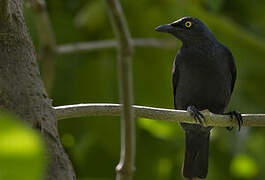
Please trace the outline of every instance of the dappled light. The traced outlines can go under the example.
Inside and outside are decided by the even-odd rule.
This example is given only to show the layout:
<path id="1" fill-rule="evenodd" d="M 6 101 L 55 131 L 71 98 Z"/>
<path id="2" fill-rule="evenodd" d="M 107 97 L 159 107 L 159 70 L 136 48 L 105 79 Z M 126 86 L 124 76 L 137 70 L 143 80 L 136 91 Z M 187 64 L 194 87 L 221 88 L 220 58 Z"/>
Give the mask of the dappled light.
<path id="1" fill-rule="evenodd" d="M 119 163 L 121 149 L 125 147 L 124 138 L 132 144 L 129 160 L 120 161 L 127 163 L 125 171 L 118 171 L 118 174 L 134 174 L 133 179 L 138 180 L 182 180 L 181 172 L 185 145 L 184 133 L 178 125 L 178 120 L 171 120 L 175 115 L 169 110 L 174 108 L 172 82 L 172 64 L 177 52 L 181 46 L 181 42 L 168 35 L 156 32 L 154 28 L 159 25 L 172 22 L 184 16 L 193 16 L 203 21 L 219 41 L 230 49 L 236 62 L 237 70 L 237 79 L 231 100 L 226 111 L 237 110 L 242 113 L 245 120 L 240 133 L 235 126 L 233 131 L 226 131 L 227 124 L 237 126 L 228 116 L 212 116 L 206 113 L 210 125 L 215 125 L 220 122 L 212 131 L 209 151 L 210 157 L 209 170 L 207 179 L 218 180 L 265 180 L 265 137 L 263 115 L 256 115 L 265 112 L 265 85 L 264 81 L 265 73 L 265 20 L 265 1 L 258 1 L 236 0 L 231 1 L 219 0 L 167 0 L 153 1 L 149 0 L 133 1 L 120 1 L 122 8 L 115 9 L 108 3 L 117 1 L 92 0 L 86 1 L 60 0 L 47 0 L 39 6 L 38 1 L 31 0 L 25 7 L 25 19 L 36 50 L 41 72 L 41 77 L 51 100 L 55 116 L 57 117 L 60 136 L 54 135 L 60 139 L 73 164 L 78 180 L 111 180 L 116 178 L 115 166 Z M 1 127 L 0 138 L 0 179 L 7 174 L 11 177 L 28 180 L 41 179 L 46 162 L 43 157 L 45 151 L 42 142 L 36 132 L 17 123 L 9 120 L 1 122 L 0 118 Z M 133 112 L 130 107 L 132 103 L 136 105 L 146 106 L 148 109 L 135 108 L 136 124 L 136 132 L 133 125 L 134 121 L 130 121 L 132 126 L 124 126 L 117 117 L 123 112 L 123 119 L 132 120 Z M 77 112 L 70 108 L 65 111 L 58 109 L 64 105 L 78 104 L 91 102 L 88 115 L 83 111 L 85 104 L 80 105 Z M 103 107 L 104 111 L 100 111 L 96 103 L 110 103 L 116 107 Z M 159 111 L 148 107 L 161 107 L 167 110 Z M 127 106 L 123 109 L 117 104 L 125 102 Z M 134 147 L 136 152 L 136 159 L 134 163 Z M 69 165 L 67 172 L 73 174 Z M 186 112 L 177 112 L 184 117 Z M 45 116 L 43 122 L 49 122 Z M 175 122 L 168 122 L 159 120 L 170 120 Z M 127 130 L 120 132 L 120 127 Z M 10 174 L 17 169 L 17 174 Z M 136 138 L 136 146 L 133 145 Z M 136 168 L 134 173 L 134 164 Z"/>

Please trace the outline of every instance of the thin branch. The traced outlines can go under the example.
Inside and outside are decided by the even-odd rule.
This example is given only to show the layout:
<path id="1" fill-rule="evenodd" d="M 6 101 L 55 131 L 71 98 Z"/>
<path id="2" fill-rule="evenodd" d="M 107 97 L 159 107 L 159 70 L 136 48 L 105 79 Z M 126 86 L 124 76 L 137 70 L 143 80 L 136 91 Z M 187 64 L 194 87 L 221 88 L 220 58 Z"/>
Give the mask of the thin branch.
<path id="1" fill-rule="evenodd" d="M 100 50 L 110 48 L 116 48 L 117 46 L 117 42 L 114 40 L 103 40 L 99 41 L 83 42 L 82 42 L 70 44 L 65 44 L 57 46 L 57 53 L 60 54 L 76 53 L 83 52 L 98 50 Z"/>
<path id="2" fill-rule="evenodd" d="M 3 23 L 10 22 L 11 13 L 10 10 L 10 0 L 0 0 L 0 18 L 2 22 Z"/>
<path id="3" fill-rule="evenodd" d="M 84 42 L 69 44 L 65 44 L 58 46 L 56 52 L 61 55 L 62 54 L 75 53 L 91 51 L 112 48 L 116 48 L 117 44 L 116 40 L 103 40 L 99 41 Z M 171 49 L 176 48 L 177 42 L 173 40 L 169 40 L 150 38 L 136 38 L 132 40 L 132 45 L 135 47 L 147 47 L 160 48 Z"/>
<path id="4" fill-rule="evenodd" d="M 82 117 L 89 116 L 120 116 L 121 108 L 120 104 L 107 104 L 81 104 L 61 106 L 54 107 L 55 113 L 57 120 L 62 120 L 62 119 Z M 134 105 L 133 108 L 136 118 L 145 118 L 166 121 L 178 122 L 191 123 L 199 123 L 194 121 L 194 120 L 187 111 L 170 109 L 158 108 Z M 208 111 L 202 111 L 202 113 L 205 117 L 205 126 L 214 126 L 223 127 L 238 126 L 237 121 L 232 121 L 228 115 L 219 115 L 211 113 Z M 243 120 L 243 126 L 265 126 L 265 114 L 242 114 Z"/>
<path id="5" fill-rule="evenodd" d="M 122 105 L 121 120 L 121 152 L 120 161 L 116 168 L 117 173 L 116 180 L 131 180 L 133 179 L 135 159 L 135 127 L 134 114 L 131 107 L 133 103 L 132 70 L 131 62 L 133 51 L 133 46 L 132 41 L 128 27 L 124 16 L 122 10 L 119 0 L 106 0 L 106 2 L 109 14 L 115 34 L 116 34 L 118 46 L 118 60 L 119 82 L 119 87 L 120 101 Z"/>
<path id="6" fill-rule="evenodd" d="M 175 49 L 177 45 L 178 42 L 174 40 L 161 39 L 153 38 L 135 38 L 137 39 L 133 39 L 133 45 L 136 47 L 147 47 L 160 48 L 171 49 Z"/>

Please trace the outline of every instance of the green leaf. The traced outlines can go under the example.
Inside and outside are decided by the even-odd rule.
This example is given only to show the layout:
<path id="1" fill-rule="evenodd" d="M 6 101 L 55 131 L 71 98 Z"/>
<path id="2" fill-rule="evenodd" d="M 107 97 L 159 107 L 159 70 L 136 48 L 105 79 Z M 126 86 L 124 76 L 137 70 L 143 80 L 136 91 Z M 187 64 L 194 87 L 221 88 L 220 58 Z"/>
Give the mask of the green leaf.
<path id="1" fill-rule="evenodd" d="M 235 156 L 231 163 L 230 168 L 231 173 L 236 177 L 241 178 L 252 178 L 257 175 L 258 171 L 258 168 L 256 162 L 249 156 L 245 154 L 240 154 L 236 156 Z"/>
<path id="2" fill-rule="evenodd" d="M 13 116 L 1 113 L 0 116 L 0 170 L 0 179 L 7 180 L 39 180 L 43 179 L 44 165 L 44 156 L 43 145 L 41 140 L 39 136 L 35 131 L 28 127 L 24 124 L 20 122 Z"/>

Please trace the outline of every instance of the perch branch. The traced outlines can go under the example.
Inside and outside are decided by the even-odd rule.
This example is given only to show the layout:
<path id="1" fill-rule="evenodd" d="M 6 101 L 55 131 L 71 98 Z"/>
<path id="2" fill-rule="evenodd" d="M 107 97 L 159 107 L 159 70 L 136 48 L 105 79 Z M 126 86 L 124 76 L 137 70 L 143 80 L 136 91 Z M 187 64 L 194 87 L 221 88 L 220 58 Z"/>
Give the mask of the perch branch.
<path id="1" fill-rule="evenodd" d="M 62 54 L 74 53 L 85 52 L 89 51 L 106 49 L 111 48 L 115 48 L 117 47 L 117 43 L 116 40 L 100 40 L 102 41 L 83 42 L 70 44 L 66 44 L 57 46 L 56 52 L 61 55 Z M 132 40 L 132 45 L 135 47 L 146 47 L 161 48 L 172 49 L 176 47 L 176 41 L 170 40 L 159 39 L 151 38 L 136 38 Z"/>
<path id="2" fill-rule="evenodd" d="M 132 70 L 131 62 L 133 51 L 133 46 L 132 41 L 128 27 L 125 18 L 123 14 L 121 5 L 119 0 L 106 0 L 106 3 L 108 10 L 111 22 L 117 39 L 118 59 L 119 83 L 119 87 L 120 101 L 122 105 L 121 118 L 121 150 L 120 161 L 116 168 L 117 175 L 115 180 L 131 180 L 133 179 L 135 159 L 135 127 L 134 114 L 131 107 L 133 103 Z"/>
<path id="3" fill-rule="evenodd" d="M 78 104 L 74 105 L 59 106 L 54 107 L 56 118 L 59 120 L 70 118 L 73 118 L 89 116 L 120 116 L 121 108 L 120 104 Z M 166 121 L 178 122 L 193 123 L 198 123 L 191 117 L 187 111 L 170 109 L 158 108 L 134 105 L 133 108 L 136 118 L 145 118 Z M 238 126 L 237 121 L 232 121 L 228 115 L 219 115 L 211 113 L 208 111 L 202 111 L 202 113 L 205 117 L 205 126 L 214 126 L 225 127 Z M 243 126 L 265 126 L 265 114 L 242 114 L 243 120 Z"/>

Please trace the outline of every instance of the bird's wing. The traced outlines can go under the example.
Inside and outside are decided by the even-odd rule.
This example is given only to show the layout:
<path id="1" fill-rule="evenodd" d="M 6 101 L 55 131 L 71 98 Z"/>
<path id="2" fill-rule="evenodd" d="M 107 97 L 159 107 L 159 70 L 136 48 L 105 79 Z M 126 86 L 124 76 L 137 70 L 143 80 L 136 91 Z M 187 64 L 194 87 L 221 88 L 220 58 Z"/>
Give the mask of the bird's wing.
<path id="1" fill-rule="evenodd" d="M 172 76 L 173 93 L 174 97 L 174 107 L 177 108 L 176 105 L 175 94 L 176 96 L 176 91 L 178 84 L 179 78 L 179 74 L 178 59 L 178 54 L 175 58 L 173 65 Z"/>
<path id="2" fill-rule="evenodd" d="M 236 79 L 237 73 L 235 61 L 232 54 L 230 50 L 227 49 L 228 56 L 228 60 L 231 76 L 231 95 L 232 93 L 233 92 Z"/>

